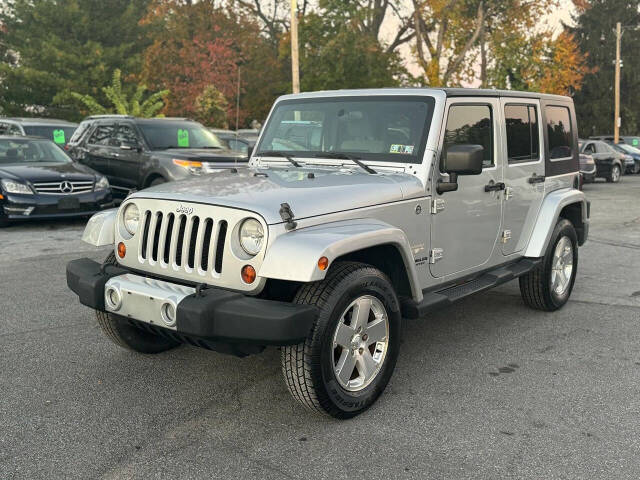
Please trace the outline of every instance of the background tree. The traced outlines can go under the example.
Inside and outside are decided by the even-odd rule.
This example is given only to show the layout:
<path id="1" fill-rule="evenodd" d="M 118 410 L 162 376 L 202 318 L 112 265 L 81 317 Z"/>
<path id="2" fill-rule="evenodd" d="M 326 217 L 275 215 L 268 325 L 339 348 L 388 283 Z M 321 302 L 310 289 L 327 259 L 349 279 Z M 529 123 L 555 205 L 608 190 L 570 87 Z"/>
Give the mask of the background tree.
<path id="1" fill-rule="evenodd" d="M 102 90 L 107 99 L 112 105 L 112 107 L 103 107 L 92 95 L 82 94 L 75 92 L 71 92 L 71 96 L 82 103 L 87 111 L 83 112 L 90 115 L 113 113 L 124 115 L 132 115 L 138 117 L 154 117 L 162 110 L 165 105 L 164 99 L 169 95 L 169 90 L 165 90 L 154 93 L 143 100 L 143 97 L 147 89 L 146 85 L 137 85 L 134 92 L 129 99 L 126 93 L 123 89 L 120 70 L 116 69 L 113 74 L 112 82 L 111 86 L 103 87 Z"/>
<path id="2" fill-rule="evenodd" d="M 214 127 L 227 129 L 229 127 L 228 120 L 228 103 L 224 95 L 213 85 L 208 85 L 203 91 L 195 100 L 195 107 L 196 119 L 204 124 Z"/>
<path id="3" fill-rule="evenodd" d="M 138 24 L 148 5 L 148 0 L 16 0 L 4 0 L 4 10 L 0 12 L 0 23 L 4 27 L 0 63 L 0 107 L 9 115 L 26 115 L 35 113 L 74 120 L 80 118 L 81 114 L 70 95 L 71 91 L 95 96 L 100 103 L 104 103 L 106 99 L 101 87 L 109 84 L 111 72 L 116 68 L 135 73 L 139 71 L 141 54 L 147 45 L 144 26 Z"/>
<path id="4" fill-rule="evenodd" d="M 581 135 L 613 134 L 614 108 L 613 96 L 615 59 L 615 25 L 619 20 L 623 25 L 636 26 L 640 25 L 640 15 L 637 1 L 625 0 L 592 0 L 587 3 L 583 1 L 577 3 L 578 14 L 575 18 L 574 35 L 582 52 L 588 53 L 587 63 L 592 72 L 585 76 L 582 88 L 575 96 L 576 110 Z M 630 28 L 625 30 L 622 37 L 621 56 L 624 66 L 621 70 L 621 134 L 636 134 L 640 131 L 640 99 L 634 94 L 640 90 L 640 59 L 637 54 L 640 49 L 640 31 Z"/>

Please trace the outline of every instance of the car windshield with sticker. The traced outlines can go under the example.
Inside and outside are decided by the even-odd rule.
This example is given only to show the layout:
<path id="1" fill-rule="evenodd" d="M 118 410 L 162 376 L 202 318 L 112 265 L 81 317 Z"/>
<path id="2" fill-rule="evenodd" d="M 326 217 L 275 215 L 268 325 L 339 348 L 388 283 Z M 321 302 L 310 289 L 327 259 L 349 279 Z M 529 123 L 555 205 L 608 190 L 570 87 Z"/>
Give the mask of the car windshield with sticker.
<path id="1" fill-rule="evenodd" d="M 297 157 L 310 158 L 342 154 L 364 160 L 410 163 L 421 163 L 432 117 L 434 101 L 430 96 L 389 96 L 372 98 L 360 97 L 349 97 L 285 100 L 277 104 L 256 150 L 258 154 L 273 151 L 284 152 Z"/>
<path id="2" fill-rule="evenodd" d="M 217 149 L 223 149 L 224 145 L 216 135 L 197 122 L 187 121 L 172 122 L 168 120 L 160 122 L 151 122 L 139 121 L 138 125 L 151 148 L 155 150 L 160 150 L 172 148 L 193 148 L 200 149 L 204 148 Z"/>

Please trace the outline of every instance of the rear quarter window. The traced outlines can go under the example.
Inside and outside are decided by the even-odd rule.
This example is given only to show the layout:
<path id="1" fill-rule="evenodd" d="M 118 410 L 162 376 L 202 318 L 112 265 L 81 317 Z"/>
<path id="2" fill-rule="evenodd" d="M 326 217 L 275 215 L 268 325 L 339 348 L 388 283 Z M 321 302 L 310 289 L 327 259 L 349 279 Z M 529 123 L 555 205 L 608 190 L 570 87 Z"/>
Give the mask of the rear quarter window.
<path id="1" fill-rule="evenodd" d="M 549 149 L 549 155 L 551 160 L 556 160 L 569 159 L 573 157 L 573 135 L 569 108 L 560 106 L 546 106 L 545 111 Z"/>

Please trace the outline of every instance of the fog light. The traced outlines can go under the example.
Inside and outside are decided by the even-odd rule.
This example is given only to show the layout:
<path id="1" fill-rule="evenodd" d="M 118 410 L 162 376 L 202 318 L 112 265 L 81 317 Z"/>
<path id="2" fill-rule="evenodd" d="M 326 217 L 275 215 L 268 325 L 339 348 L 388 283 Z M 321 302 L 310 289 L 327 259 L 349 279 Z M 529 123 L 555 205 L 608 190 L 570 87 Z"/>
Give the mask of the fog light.
<path id="1" fill-rule="evenodd" d="M 241 275 L 242 279 L 245 283 L 250 284 L 254 282 L 256 278 L 256 272 L 254 268 L 250 265 L 246 265 L 242 268 L 241 273 Z"/>
<path id="2" fill-rule="evenodd" d="M 105 299 L 108 306 L 112 311 L 116 311 L 120 309 L 122 303 L 122 299 L 120 293 L 116 288 L 112 287 L 108 287 L 105 293 Z"/>
<path id="3" fill-rule="evenodd" d="M 173 304 L 169 302 L 165 302 L 161 308 L 161 316 L 163 320 L 167 326 L 174 326 L 176 322 L 176 309 Z"/>
<path id="4" fill-rule="evenodd" d="M 117 247 L 117 251 L 118 255 L 120 258 L 124 258 L 126 254 L 126 247 L 124 243 L 122 242 L 120 242 Z"/>

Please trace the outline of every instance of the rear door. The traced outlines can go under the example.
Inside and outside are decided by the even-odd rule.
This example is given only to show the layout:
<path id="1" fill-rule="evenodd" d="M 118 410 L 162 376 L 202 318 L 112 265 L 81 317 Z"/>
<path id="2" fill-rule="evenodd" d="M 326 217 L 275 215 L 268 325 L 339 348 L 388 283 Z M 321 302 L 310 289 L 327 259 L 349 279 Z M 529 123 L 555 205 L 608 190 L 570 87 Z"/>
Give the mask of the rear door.
<path id="1" fill-rule="evenodd" d="M 451 98 L 447 100 L 445 127 L 440 141 L 443 153 L 450 145 L 461 144 L 483 145 L 484 151 L 484 165 L 482 173 L 477 175 L 461 175 L 457 177 L 458 187 L 457 191 L 447 192 L 437 196 L 443 207 L 437 214 L 431 215 L 431 243 L 434 249 L 432 253 L 433 261 L 441 254 L 441 258 L 430 265 L 431 274 L 435 277 L 442 277 L 463 272 L 481 266 L 489 266 L 492 255 L 495 249 L 500 229 L 502 216 L 502 190 L 492 188 L 486 191 L 485 186 L 495 187 L 503 182 L 502 152 L 499 150 L 501 130 L 498 126 L 501 118 L 498 99 L 487 97 L 473 97 L 469 98 Z M 436 191 L 438 181 L 447 179 L 448 175 L 442 172 L 439 165 L 433 177 L 433 190 Z"/>
<path id="2" fill-rule="evenodd" d="M 117 185 L 125 189 L 130 190 L 138 188 L 140 181 L 142 154 L 142 142 L 133 123 L 125 122 L 117 125 L 110 162 L 110 167 L 111 173 Z"/>
<path id="3" fill-rule="evenodd" d="M 543 137 L 541 114 L 539 101 L 534 99 L 501 98 L 501 105 L 505 119 L 504 132 L 506 140 L 503 155 L 507 160 L 504 165 L 504 180 L 505 186 L 503 231 L 501 237 L 503 255 L 508 255 L 522 251 L 527 244 L 544 196 L 544 180 Z"/>
<path id="4" fill-rule="evenodd" d="M 102 122 L 98 124 L 90 135 L 78 158 L 80 162 L 107 176 L 110 182 L 114 179 L 109 167 L 109 162 L 112 151 L 111 143 L 115 130 L 115 122 Z"/>

